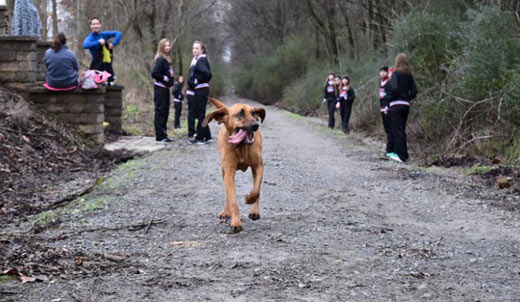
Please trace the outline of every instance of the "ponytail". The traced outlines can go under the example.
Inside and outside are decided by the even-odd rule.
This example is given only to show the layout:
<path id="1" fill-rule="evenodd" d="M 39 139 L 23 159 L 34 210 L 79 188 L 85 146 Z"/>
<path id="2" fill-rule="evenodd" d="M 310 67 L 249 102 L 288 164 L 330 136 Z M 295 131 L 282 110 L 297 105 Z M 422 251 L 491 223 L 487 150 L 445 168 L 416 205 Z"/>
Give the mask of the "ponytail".
<path id="1" fill-rule="evenodd" d="M 58 52 L 66 43 L 66 37 L 64 33 L 60 32 L 55 37 L 51 48 L 56 52 Z"/>

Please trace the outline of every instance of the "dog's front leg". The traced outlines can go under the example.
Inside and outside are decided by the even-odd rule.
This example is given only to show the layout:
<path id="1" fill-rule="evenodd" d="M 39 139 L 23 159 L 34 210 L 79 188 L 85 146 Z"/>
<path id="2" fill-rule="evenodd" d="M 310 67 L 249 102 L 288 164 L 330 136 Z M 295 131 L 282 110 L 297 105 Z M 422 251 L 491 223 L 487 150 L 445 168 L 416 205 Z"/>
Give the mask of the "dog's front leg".
<path id="1" fill-rule="evenodd" d="M 236 199 L 235 174 L 236 170 L 233 168 L 223 168 L 224 180 L 226 191 L 226 209 L 230 210 L 231 218 L 231 226 L 229 232 L 232 233 L 237 233 L 242 231 L 242 227 L 239 210 Z"/>
<path id="2" fill-rule="evenodd" d="M 252 190 L 247 196 L 246 194 L 245 200 L 246 204 L 252 204 L 251 211 L 250 209 L 249 219 L 256 220 L 260 219 L 259 208 L 259 201 L 261 185 L 263 178 L 263 165 L 261 164 L 256 167 L 252 167 L 253 181 L 254 185 Z"/>

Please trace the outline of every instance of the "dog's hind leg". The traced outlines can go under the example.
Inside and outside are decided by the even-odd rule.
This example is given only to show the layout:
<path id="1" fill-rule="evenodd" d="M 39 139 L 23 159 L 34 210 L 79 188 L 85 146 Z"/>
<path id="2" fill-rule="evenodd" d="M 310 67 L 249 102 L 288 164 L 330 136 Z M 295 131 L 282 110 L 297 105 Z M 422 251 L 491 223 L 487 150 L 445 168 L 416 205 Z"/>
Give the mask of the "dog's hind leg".
<path id="1" fill-rule="evenodd" d="M 226 209 L 228 209 L 231 215 L 231 224 L 230 233 L 237 233 L 242 231 L 242 224 L 240 218 L 239 209 L 237 203 L 236 196 L 235 179 L 234 181 L 235 176 L 235 172 L 236 172 L 234 168 L 224 168 L 224 180 L 226 191 Z"/>
<path id="2" fill-rule="evenodd" d="M 245 200 L 246 204 L 252 204 L 252 206 L 249 215 L 249 219 L 256 220 L 260 219 L 259 208 L 259 201 L 261 185 L 263 178 L 263 166 L 259 165 L 258 167 L 252 168 L 253 179 L 254 185 L 252 190 L 247 196 L 246 194 Z"/>

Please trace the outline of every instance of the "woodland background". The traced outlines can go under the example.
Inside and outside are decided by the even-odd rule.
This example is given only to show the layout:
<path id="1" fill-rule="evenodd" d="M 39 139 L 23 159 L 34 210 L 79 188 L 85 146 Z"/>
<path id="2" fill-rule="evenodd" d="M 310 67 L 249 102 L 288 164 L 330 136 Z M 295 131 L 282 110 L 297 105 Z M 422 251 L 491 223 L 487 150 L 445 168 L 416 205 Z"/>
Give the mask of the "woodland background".
<path id="1" fill-rule="evenodd" d="M 502 161 L 507 164 L 520 164 L 520 1 L 516 0 L 396 0 L 183 0 L 34 0 L 45 23 L 42 35 L 50 37 L 57 31 L 63 31 L 68 35 L 71 45 L 86 66 L 90 57 L 79 48 L 84 38 L 89 32 L 88 19 L 98 15 L 105 30 L 121 30 L 125 35 L 115 53 L 115 65 L 120 84 L 126 86 L 125 129 L 130 134 L 151 134 L 153 107 L 150 73 L 157 44 L 163 36 L 172 40 L 174 55 L 174 65 L 177 75 L 186 74 L 191 58 L 191 44 L 195 39 L 206 42 L 214 75 L 211 92 L 215 95 L 226 95 L 232 93 L 268 104 L 274 104 L 303 115 L 324 115 L 326 110 L 321 104 L 324 82 L 328 71 L 349 75 L 357 94 L 352 118 L 354 131 L 361 131 L 372 136 L 383 138 L 378 105 L 379 67 L 393 65 L 393 59 L 398 52 L 406 52 L 409 56 L 420 93 L 412 105 L 408 128 L 408 137 L 415 156 L 429 163 L 444 163 L 469 159 Z"/>

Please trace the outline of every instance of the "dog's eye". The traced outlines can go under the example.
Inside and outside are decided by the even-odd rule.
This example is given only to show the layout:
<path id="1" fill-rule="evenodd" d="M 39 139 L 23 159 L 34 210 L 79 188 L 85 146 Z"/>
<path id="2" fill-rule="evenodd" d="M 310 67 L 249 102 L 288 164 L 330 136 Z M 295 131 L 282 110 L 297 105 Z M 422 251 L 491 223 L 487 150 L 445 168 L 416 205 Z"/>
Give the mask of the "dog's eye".
<path id="1" fill-rule="evenodd" d="M 235 116 L 239 118 L 244 118 L 245 116 L 245 112 L 246 111 L 242 110 Z"/>

